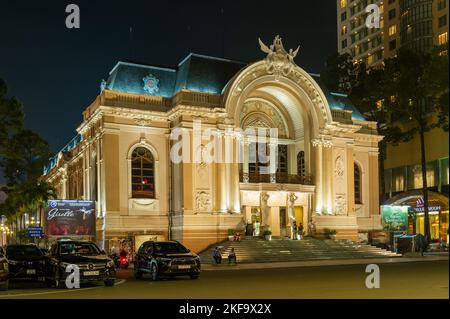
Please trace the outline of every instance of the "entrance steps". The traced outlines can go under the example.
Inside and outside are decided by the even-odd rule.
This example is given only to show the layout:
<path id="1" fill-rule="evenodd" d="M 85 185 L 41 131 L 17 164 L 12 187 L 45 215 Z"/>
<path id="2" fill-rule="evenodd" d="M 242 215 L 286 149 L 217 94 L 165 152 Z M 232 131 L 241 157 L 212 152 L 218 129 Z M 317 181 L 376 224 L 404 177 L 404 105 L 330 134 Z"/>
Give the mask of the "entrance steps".
<path id="1" fill-rule="evenodd" d="M 315 260 L 340 259 L 382 258 L 401 257 L 401 255 L 384 249 L 365 244 L 360 244 L 346 240 L 332 240 L 311 238 L 307 237 L 301 240 L 291 240 L 287 238 L 276 237 L 269 241 L 252 237 L 247 237 L 240 241 L 226 241 L 212 246 L 199 254 L 202 263 L 209 264 L 213 263 L 213 251 L 215 247 L 220 247 L 224 261 L 228 258 L 228 253 L 234 248 L 237 258 L 238 263 L 255 263 L 292 261 Z"/>

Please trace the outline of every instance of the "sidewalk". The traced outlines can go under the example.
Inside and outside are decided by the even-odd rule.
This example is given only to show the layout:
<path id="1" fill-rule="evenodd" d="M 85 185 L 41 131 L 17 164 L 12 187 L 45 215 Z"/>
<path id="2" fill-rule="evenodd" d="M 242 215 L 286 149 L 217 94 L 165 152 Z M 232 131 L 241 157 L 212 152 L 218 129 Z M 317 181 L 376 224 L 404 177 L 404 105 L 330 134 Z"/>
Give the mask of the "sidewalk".
<path id="1" fill-rule="evenodd" d="M 434 261 L 449 261 L 449 256 L 425 256 L 423 257 L 408 257 L 386 258 L 377 258 L 355 259 L 349 259 L 317 260 L 302 261 L 286 262 L 256 263 L 247 263 L 234 265 L 234 264 L 229 265 L 227 260 L 223 259 L 224 263 L 218 265 L 214 264 L 202 264 L 202 271 L 218 271 L 235 270 L 264 269 L 285 268 L 308 267 L 328 266 L 368 264 L 376 264 L 399 263 L 411 262 Z"/>

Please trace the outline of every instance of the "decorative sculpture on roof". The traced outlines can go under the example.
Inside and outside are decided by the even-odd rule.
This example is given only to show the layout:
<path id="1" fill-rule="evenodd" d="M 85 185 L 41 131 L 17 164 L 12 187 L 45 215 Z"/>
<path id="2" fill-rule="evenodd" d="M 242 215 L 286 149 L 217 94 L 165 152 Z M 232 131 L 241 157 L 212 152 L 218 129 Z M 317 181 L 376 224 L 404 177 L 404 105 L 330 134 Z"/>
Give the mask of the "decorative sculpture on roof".
<path id="1" fill-rule="evenodd" d="M 158 93 L 159 91 L 159 86 L 158 88 L 159 82 L 159 81 L 156 77 L 151 74 L 150 74 L 143 78 L 144 86 L 143 88 L 144 90 L 145 91 L 151 95 L 154 95 Z"/>
<path id="2" fill-rule="evenodd" d="M 104 92 L 102 91 L 105 90 L 107 87 L 107 81 L 104 80 L 104 78 L 101 82 L 100 87 L 100 92 Z"/>
<path id="3" fill-rule="evenodd" d="M 260 38 L 258 39 L 262 51 L 267 53 L 266 62 L 266 69 L 269 74 L 274 74 L 277 80 L 281 75 L 288 76 L 290 72 L 291 72 L 295 65 L 294 59 L 297 55 L 299 51 L 300 45 L 296 50 L 290 49 L 289 52 L 286 51 L 283 45 L 281 37 L 277 35 L 274 40 L 272 45 L 268 46 L 264 44 Z"/>

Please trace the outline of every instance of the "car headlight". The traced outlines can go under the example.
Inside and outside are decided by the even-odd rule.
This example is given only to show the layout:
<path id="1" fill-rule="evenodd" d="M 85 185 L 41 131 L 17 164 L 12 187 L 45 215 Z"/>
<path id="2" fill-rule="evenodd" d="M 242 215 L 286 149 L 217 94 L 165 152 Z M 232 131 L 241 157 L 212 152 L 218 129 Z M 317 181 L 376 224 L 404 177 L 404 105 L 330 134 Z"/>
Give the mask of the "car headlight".
<path id="1" fill-rule="evenodd" d="M 108 261 L 106 264 L 107 269 L 108 268 L 112 268 L 116 266 L 115 265 L 114 261 L 110 260 L 112 261 Z"/>

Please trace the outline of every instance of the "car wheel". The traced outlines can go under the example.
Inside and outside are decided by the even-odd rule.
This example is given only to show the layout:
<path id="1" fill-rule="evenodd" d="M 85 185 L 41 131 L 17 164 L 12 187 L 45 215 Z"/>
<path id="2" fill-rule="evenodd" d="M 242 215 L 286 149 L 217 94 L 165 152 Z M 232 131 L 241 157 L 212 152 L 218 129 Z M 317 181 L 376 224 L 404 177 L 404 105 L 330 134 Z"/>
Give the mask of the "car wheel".
<path id="1" fill-rule="evenodd" d="M 9 289 L 9 279 L 4 282 L 5 283 L 0 284 L 0 291 L 5 291 Z"/>
<path id="2" fill-rule="evenodd" d="M 199 277 L 199 275 L 190 275 L 190 278 L 193 279 L 198 279 Z"/>
<path id="3" fill-rule="evenodd" d="M 114 286 L 115 282 L 115 280 L 113 279 L 108 279 L 104 281 L 105 286 L 111 287 Z"/>
<path id="4" fill-rule="evenodd" d="M 134 275 L 135 279 L 141 279 L 142 277 L 142 272 L 138 271 L 140 270 L 136 268 L 134 270 Z"/>
<path id="5" fill-rule="evenodd" d="M 152 279 L 153 281 L 157 281 L 158 279 L 158 275 L 157 268 L 155 264 L 152 264 L 151 269 L 151 273 Z"/>

